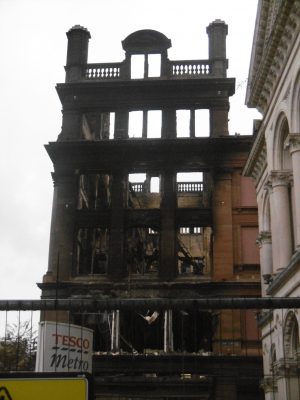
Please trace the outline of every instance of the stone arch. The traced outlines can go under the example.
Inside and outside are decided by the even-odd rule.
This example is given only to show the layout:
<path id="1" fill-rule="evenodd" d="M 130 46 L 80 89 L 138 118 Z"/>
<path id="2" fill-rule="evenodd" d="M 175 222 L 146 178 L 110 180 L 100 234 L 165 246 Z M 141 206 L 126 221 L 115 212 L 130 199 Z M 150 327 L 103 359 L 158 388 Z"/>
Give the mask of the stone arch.
<path id="1" fill-rule="evenodd" d="M 290 107 L 291 111 L 291 125 L 292 133 L 299 133 L 300 131 L 300 69 L 299 69 L 292 83 L 292 90 Z"/>
<path id="2" fill-rule="evenodd" d="M 297 358 L 297 353 L 299 349 L 300 345 L 299 340 L 299 327 L 297 319 L 294 312 L 293 311 L 289 311 L 285 319 L 285 322 L 283 332 L 283 339 L 284 351 L 285 357 L 292 358 Z"/>
<path id="3" fill-rule="evenodd" d="M 287 170 L 292 169 L 291 157 L 289 150 L 285 148 L 284 143 L 288 136 L 290 131 L 289 128 L 288 120 L 285 113 L 281 112 L 277 120 L 275 127 L 274 137 L 273 158 L 273 165 L 275 170 Z"/>

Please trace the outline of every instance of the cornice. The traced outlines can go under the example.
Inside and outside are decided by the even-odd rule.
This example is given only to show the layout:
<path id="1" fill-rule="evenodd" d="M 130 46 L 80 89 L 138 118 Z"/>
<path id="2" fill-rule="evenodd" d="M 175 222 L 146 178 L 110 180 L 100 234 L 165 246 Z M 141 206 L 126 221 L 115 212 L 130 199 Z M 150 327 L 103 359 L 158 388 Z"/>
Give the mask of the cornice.
<path id="1" fill-rule="evenodd" d="M 250 152 L 245 166 L 243 171 L 243 175 L 251 177 L 255 180 L 256 184 L 257 185 L 261 178 L 261 177 L 267 166 L 267 152 L 264 131 L 264 129 L 260 129 L 256 137 Z"/>
<path id="2" fill-rule="evenodd" d="M 264 113 L 269 104 L 277 84 L 286 65 L 295 41 L 299 34 L 300 18 L 300 4 L 299 0 L 260 0 L 258 10 L 252 51 L 246 98 L 246 103 L 248 107 L 256 107 L 260 112 Z"/>
<path id="3" fill-rule="evenodd" d="M 289 264 L 282 272 L 275 276 L 274 280 L 272 282 L 268 288 L 267 293 L 267 295 L 274 296 L 279 289 L 286 284 L 286 283 L 296 272 L 299 268 L 300 262 L 300 253 L 296 252 L 293 256 Z"/>

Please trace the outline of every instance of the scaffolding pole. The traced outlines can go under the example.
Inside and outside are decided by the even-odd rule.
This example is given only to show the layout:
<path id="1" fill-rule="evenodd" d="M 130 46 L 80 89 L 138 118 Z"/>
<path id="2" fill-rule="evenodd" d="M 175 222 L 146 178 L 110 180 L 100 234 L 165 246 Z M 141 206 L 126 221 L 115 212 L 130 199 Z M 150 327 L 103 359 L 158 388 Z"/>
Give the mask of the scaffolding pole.
<path id="1" fill-rule="evenodd" d="M 288 298 L 261 298 L 253 297 L 251 298 L 211 298 L 191 299 L 157 298 L 111 299 L 92 299 L 88 298 L 74 299 L 52 299 L 30 300 L 0 300 L 0 311 L 11 311 L 64 310 L 82 312 L 95 312 L 109 310 L 143 310 L 147 309 L 160 310 L 172 309 L 173 310 L 183 310 L 194 309 L 203 310 L 226 309 L 281 309 L 300 308 L 300 297 Z"/>

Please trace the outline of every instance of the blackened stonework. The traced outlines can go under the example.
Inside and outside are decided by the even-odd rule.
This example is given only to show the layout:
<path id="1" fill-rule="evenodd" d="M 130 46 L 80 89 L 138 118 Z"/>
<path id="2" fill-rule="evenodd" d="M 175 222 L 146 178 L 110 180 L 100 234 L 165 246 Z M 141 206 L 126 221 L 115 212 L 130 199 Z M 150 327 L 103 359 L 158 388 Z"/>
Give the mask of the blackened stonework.
<path id="1" fill-rule="evenodd" d="M 125 57 L 123 61 L 112 63 L 88 63 L 88 43 L 91 35 L 86 28 L 76 25 L 67 33 L 68 45 L 65 83 L 59 83 L 56 88 L 62 104 L 62 129 L 56 142 L 50 142 L 45 146 L 53 164 L 54 194 L 48 270 L 39 286 L 43 297 L 111 299 L 139 298 L 188 299 L 194 298 L 260 296 L 258 256 L 246 236 L 242 239 L 245 226 L 253 233 L 257 226 L 257 208 L 249 199 L 255 188 L 240 175 L 253 139 L 249 136 L 230 136 L 228 130 L 229 97 L 235 93 L 235 79 L 227 77 L 226 38 L 228 27 L 223 21 L 215 20 L 207 29 L 209 44 L 209 58 L 196 60 L 170 60 L 167 55 L 172 42 L 162 33 L 148 29 L 134 32 L 122 41 Z M 259 341 L 249 337 L 247 329 L 253 320 L 242 310 L 213 312 L 208 310 L 169 310 L 116 310 L 80 317 L 75 313 L 60 313 L 59 320 L 86 326 L 94 330 L 95 343 L 94 372 L 96 379 L 96 398 L 149 399 L 154 392 L 157 399 L 241 399 L 241 386 L 247 385 L 254 398 L 259 398 L 259 377 L 261 369 Z M 245 351 L 245 342 L 251 342 L 251 354 Z M 203 115 L 207 118 L 208 132 L 204 132 Z M 135 72 L 137 58 L 141 61 L 141 70 Z M 44 319 L 53 319 L 55 315 L 45 312 Z M 220 364 L 228 377 L 219 374 Z M 227 358 L 232 353 L 238 358 L 234 360 Z M 241 378 L 250 374 L 251 382 Z"/>

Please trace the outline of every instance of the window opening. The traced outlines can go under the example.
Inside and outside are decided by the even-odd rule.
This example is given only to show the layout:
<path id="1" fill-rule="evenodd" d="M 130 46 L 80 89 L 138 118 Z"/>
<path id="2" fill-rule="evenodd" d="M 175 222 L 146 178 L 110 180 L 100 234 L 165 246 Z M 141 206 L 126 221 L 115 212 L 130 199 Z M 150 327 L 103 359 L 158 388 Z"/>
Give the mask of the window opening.
<path id="1" fill-rule="evenodd" d="M 180 227 L 178 233 L 177 238 L 178 264 L 178 274 L 184 276 L 199 276 L 209 273 L 211 261 L 212 237 L 212 230 L 210 227 L 192 226 L 188 227 Z"/>
<path id="2" fill-rule="evenodd" d="M 173 313 L 173 335 L 174 351 L 194 353 L 201 354 L 211 352 L 212 350 L 213 326 L 211 313 L 207 312 L 184 310 L 175 310 Z"/>
<path id="3" fill-rule="evenodd" d="M 150 138 L 159 138 L 161 137 L 162 119 L 162 111 L 160 110 L 151 110 L 147 112 L 148 116 L 147 117 L 147 137 Z"/>
<path id="4" fill-rule="evenodd" d="M 77 233 L 76 250 L 76 256 L 77 270 L 78 274 L 104 274 L 107 272 L 108 252 L 108 244 L 109 236 L 108 229 L 104 228 L 80 228 Z"/>
<path id="5" fill-rule="evenodd" d="M 143 127 L 143 111 L 131 111 L 133 112 L 129 112 L 129 127 L 128 134 L 130 138 L 140 138 L 142 137 Z"/>
<path id="6" fill-rule="evenodd" d="M 160 191 L 160 178 L 158 177 L 151 177 L 150 184 L 150 192 L 153 193 L 159 193 Z"/>
<path id="7" fill-rule="evenodd" d="M 148 77 L 159 77 L 161 74 L 161 54 L 149 54 L 148 57 Z"/>
<path id="8" fill-rule="evenodd" d="M 126 240 L 127 246 L 127 266 L 129 274 L 136 274 L 140 275 L 151 274 L 156 274 L 158 270 L 159 252 L 159 234 L 150 232 L 151 227 L 137 227 L 135 228 L 131 228 L 127 230 L 127 236 Z"/>
<path id="9" fill-rule="evenodd" d="M 182 172 L 181 173 L 177 173 L 177 192 L 180 193 L 203 192 L 203 173 L 201 172 L 190 172 L 186 173 Z"/>
<path id="10" fill-rule="evenodd" d="M 111 197 L 111 182 L 110 175 L 106 174 L 82 174 L 79 176 L 78 195 L 78 209 L 89 209 L 87 210 L 104 209 L 110 207 Z"/>
<path id="11" fill-rule="evenodd" d="M 198 109 L 196 110 L 195 111 L 195 136 L 198 137 L 209 137 L 210 135 L 210 117 L 209 110 L 203 109 Z"/>
<path id="12" fill-rule="evenodd" d="M 75 314 L 72 315 L 72 320 L 74 324 L 88 328 L 94 330 L 94 337 L 93 350 L 99 352 L 103 352 L 108 353 L 111 349 L 111 334 L 112 316 L 111 312 L 104 311 L 104 312 L 93 313 Z"/>
<path id="13" fill-rule="evenodd" d="M 190 110 L 176 110 L 176 127 L 177 137 L 189 137 L 190 135 Z"/>
<path id="14" fill-rule="evenodd" d="M 109 117 L 110 115 L 109 126 L 109 139 L 114 139 L 115 120 L 115 112 L 110 112 Z"/>
<path id="15" fill-rule="evenodd" d="M 129 182 L 128 187 L 128 207 L 135 209 L 156 209 L 160 208 L 161 197 L 160 192 L 160 178 L 156 176 L 151 176 L 151 174 L 141 173 L 134 174 L 129 174 L 128 179 Z"/>
<path id="16" fill-rule="evenodd" d="M 152 353 L 163 350 L 163 337 L 164 321 L 163 312 L 148 309 L 140 312 L 130 311 L 124 311 L 120 312 L 120 347 L 123 352 L 135 353 Z"/>
<path id="17" fill-rule="evenodd" d="M 144 77 L 145 59 L 145 55 L 143 54 L 140 54 L 136 55 L 131 55 L 131 79 L 143 79 Z"/>

